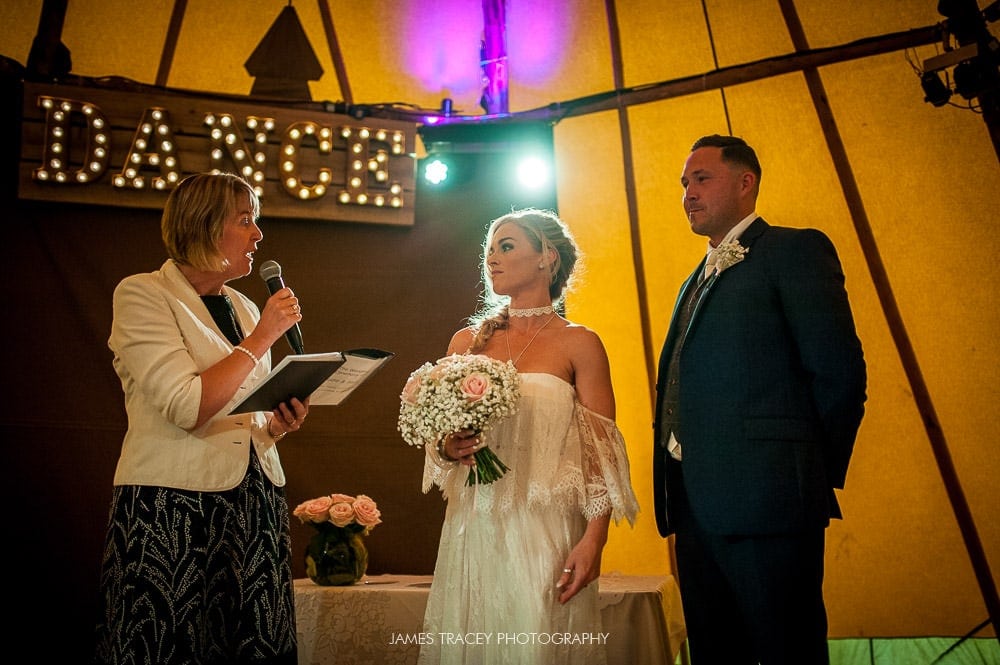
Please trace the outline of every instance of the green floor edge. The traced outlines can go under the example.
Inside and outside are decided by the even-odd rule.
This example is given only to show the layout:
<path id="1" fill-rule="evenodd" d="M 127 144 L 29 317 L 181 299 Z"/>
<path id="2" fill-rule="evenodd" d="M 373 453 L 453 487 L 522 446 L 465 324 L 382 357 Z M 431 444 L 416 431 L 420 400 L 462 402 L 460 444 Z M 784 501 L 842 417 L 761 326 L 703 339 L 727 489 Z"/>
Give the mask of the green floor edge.
<path id="1" fill-rule="evenodd" d="M 964 639 L 953 637 L 921 637 L 917 638 L 838 638 L 829 640 L 830 665 L 1000 665 L 1000 641 L 993 637 L 980 637 Z M 683 654 L 678 656 L 675 665 L 684 665 Z"/>

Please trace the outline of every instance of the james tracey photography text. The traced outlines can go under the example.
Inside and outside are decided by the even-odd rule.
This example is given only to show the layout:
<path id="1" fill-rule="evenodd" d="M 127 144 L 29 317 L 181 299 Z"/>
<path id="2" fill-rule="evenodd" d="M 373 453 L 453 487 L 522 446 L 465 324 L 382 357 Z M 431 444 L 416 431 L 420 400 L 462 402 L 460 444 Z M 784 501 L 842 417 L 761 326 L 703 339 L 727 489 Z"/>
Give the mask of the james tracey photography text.
<path id="1" fill-rule="evenodd" d="M 609 633 L 555 633 L 533 632 L 505 633 L 478 632 L 462 633 L 440 632 L 436 633 L 426 632 L 417 633 L 392 633 L 388 645 L 430 645 L 434 644 L 449 645 L 484 645 L 513 646 L 535 644 L 575 645 L 598 644 L 607 645 Z"/>

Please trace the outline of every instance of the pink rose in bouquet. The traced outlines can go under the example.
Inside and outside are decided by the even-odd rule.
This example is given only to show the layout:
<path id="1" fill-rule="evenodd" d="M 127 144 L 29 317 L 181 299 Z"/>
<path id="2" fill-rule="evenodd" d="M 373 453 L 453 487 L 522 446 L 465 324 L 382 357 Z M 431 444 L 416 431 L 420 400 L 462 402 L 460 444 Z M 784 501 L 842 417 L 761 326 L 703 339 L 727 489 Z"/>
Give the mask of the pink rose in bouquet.
<path id="1" fill-rule="evenodd" d="M 481 372 L 472 372 L 463 379 L 460 386 L 461 393 L 471 402 L 481 401 L 490 390 L 491 384 L 489 376 Z"/>

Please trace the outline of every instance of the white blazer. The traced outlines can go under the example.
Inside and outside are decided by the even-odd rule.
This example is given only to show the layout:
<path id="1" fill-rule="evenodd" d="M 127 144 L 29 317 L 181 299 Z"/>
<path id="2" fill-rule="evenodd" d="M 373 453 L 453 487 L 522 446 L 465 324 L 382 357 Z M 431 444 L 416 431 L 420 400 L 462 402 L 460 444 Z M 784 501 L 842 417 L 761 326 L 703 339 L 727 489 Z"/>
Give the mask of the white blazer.
<path id="1" fill-rule="evenodd" d="M 149 485 L 199 491 L 219 491 L 233 488 L 241 482 L 249 465 L 250 445 L 254 445 L 266 476 L 277 486 L 285 485 L 285 477 L 274 440 L 267 431 L 267 413 L 258 412 L 228 416 L 229 411 L 270 369 L 270 350 L 265 354 L 234 395 L 230 402 L 198 429 L 191 430 L 197 420 L 202 388 L 200 373 L 233 352 L 233 346 L 221 332 L 199 296 L 171 259 L 156 272 L 133 275 L 122 280 L 114 291 L 112 332 L 108 344 L 114 355 L 113 366 L 123 385 L 128 425 L 114 479 L 114 485 Z M 225 285 L 222 292 L 231 298 L 238 322 L 244 331 L 253 330 L 259 319 L 259 309 L 249 298 Z"/>

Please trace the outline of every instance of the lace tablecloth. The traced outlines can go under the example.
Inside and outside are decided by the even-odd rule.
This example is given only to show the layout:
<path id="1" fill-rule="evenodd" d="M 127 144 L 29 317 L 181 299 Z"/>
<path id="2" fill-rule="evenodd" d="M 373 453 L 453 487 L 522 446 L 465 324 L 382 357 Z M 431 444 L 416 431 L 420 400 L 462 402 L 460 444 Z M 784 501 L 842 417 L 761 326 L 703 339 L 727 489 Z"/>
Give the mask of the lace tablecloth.
<path id="1" fill-rule="evenodd" d="M 425 607 L 432 577 L 404 575 L 367 576 L 360 584 L 344 587 L 322 587 L 307 579 L 294 581 L 297 624 L 299 665 L 410 665 L 416 663 Z M 672 576 L 644 577 L 605 574 L 598 583 L 604 633 L 608 633 L 608 663 L 653 664 L 673 663 L 686 636 L 678 588 Z"/>

